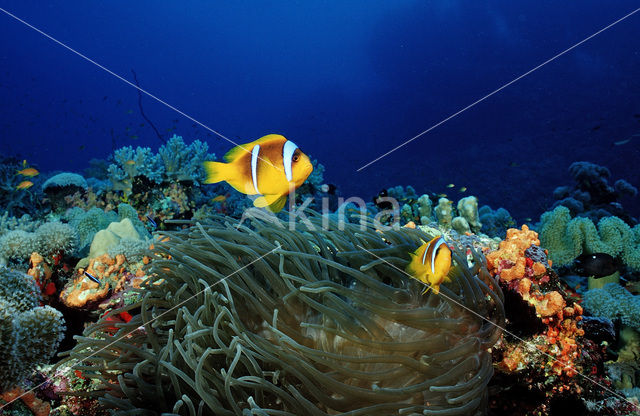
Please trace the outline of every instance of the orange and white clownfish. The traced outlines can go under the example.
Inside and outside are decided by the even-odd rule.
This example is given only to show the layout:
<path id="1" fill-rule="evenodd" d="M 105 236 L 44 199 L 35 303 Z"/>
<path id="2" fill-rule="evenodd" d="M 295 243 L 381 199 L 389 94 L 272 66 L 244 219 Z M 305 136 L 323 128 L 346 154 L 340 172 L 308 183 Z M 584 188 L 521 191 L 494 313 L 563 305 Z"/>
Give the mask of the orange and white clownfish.
<path id="1" fill-rule="evenodd" d="M 438 236 L 420 246 L 414 253 L 410 253 L 411 259 L 406 269 L 407 273 L 416 279 L 428 285 L 423 294 L 431 288 L 435 294 L 439 294 L 439 288 L 443 281 L 450 282 L 448 275 L 451 267 L 451 261 L 452 253 L 446 242 L 442 236 Z"/>
<path id="2" fill-rule="evenodd" d="M 278 212 L 284 207 L 287 197 L 291 190 L 301 186 L 313 170 L 312 162 L 295 144 L 284 137 L 276 134 L 270 134 L 252 142 L 234 147 L 223 157 L 227 163 L 205 161 L 204 166 L 207 177 L 204 183 L 214 183 L 225 181 L 238 191 L 248 195 L 261 195 L 253 201 L 255 207 L 268 207 L 271 212 Z"/>

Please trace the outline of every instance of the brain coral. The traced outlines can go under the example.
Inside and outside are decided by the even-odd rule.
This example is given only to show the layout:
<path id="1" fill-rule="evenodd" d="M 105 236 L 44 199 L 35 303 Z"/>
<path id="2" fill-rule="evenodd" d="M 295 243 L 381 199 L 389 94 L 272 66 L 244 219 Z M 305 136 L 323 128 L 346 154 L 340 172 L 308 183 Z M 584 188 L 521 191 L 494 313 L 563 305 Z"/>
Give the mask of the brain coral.
<path id="1" fill-rule="evenodd" d="M 474 265 L 469 268 L 462 252 L 454 251 L 454 258 L 459 264 L 452 281 L 441 288 L 440 295 L 421 294 L 425 287 L 402 272 L 408 261 L 408 253 L 429 237 L 419 230 L 389 231 L 382 236 L 369 224 L 362 231 L 357 225 L 330 223 L 327 231 L 320 228 L 321 218 L 312 219 L 313 228 L 297 223 L 294 231 L 280 223 L 266 224 L 253 220 L 250 228 L 227 217 L 216 217 L 214 222 L 167 234 L 170 241 L 157 244 L 158 256 L 151 262 L 150 279 L 140 302 L 115 311 L 84 332 L 65 365 L 81 358 L 83 375 L 101 381 L 101 401 L 121 414 L 232 415 L 325 415 L 346 412 L 351 415 L 426 414 L 469 415 L 484 414 L 488 383 L 493 371 L 489 349 L 501 335 L 497 325 L 505 323 L 501 292 L 487 271 L 483 256 L 473 251 Z M 126 310 L 131 311 L 140 310 L 128 323 L 114 324 L 113 317 Z M 119 331 L 114 335 L 107 331 L 115 325 Z"/>
<path id="2" fill-rule="evenodd" d="M 5 390 L 19 383 L 33 371 L 38 364 L 46 362 L 52 357 L 64 335 L 64 323 L 61 313 L 49 306 L 39 307 L 40 291 L 34 279 L 30 276 L 4 267 L 0 267 L 0 358 L 0 392 Z"/>

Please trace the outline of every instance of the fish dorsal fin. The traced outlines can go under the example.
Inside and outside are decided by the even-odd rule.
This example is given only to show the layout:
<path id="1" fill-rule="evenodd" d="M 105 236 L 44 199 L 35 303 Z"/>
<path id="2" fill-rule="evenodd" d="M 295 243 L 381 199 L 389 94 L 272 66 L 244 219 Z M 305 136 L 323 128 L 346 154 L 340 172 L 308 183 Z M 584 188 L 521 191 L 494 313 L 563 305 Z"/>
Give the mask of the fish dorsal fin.
<path id="1" fill-rule="evenodd" d="M 250 154 L 254 146 L 259 144 L 263 144 L 276 141 L 284 141 L 288 140 L 281 135 L 275 134 L 268 134 L 252 142 L 244 144 L 239 145 L 229 150 L 224 156 L 224 160 L 229 163 L 234 161 L 246 153 Z"/>

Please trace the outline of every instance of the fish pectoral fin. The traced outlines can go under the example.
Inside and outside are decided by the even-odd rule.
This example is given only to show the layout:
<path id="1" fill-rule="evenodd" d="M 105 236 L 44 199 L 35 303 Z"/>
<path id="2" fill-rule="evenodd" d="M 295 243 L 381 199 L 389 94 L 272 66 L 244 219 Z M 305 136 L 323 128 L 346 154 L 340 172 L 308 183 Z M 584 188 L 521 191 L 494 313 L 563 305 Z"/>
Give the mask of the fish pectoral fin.
<path id="1" fill-rule="evenodd" d="M 228 176 L 228 164 L 222 163 L 221 162 L 205 161 L 203 164 L 206 174 L 206 178 L 204 182 L 205 184 L 215 183 L 227 180 Z"/>
<path id="2" fill-rule="evenodd" d="M 281 211 L 285 205 L 287 200 L 287 195 L 283 195 L 271 204 L 269 206 L 269 210 L 272 212 L 276 213 Z"/>
<path id="3" fill-rule="evenodd" d="M 261 196 L 254 200 L 254 206 L 262 208 L 263 207 L 267 207 L 272 212 L 276 213 L 282 210 L 285 204 L 287 199 L 287 195 L 271 194 L 267 195 Z"/>

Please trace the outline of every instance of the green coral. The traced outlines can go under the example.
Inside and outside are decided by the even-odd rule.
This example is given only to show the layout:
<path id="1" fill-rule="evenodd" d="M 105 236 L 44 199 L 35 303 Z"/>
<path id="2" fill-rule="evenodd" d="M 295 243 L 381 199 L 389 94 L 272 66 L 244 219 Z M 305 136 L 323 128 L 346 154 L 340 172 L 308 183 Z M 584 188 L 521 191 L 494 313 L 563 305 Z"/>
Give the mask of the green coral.
<path id="1" fill-rule="evenodd" d="M 544 213 L 541 217 L 540 238 L 542 246 L 549 250 L 549 254 L 555 265 L 568 265 L 582 253 L 593 253 L 600 252 L 609 254 L 615 257 L 620 256 L 625 264 L 633 271 L 640 271 L 640 224 L 632 228 L 617 216 L 601 218 L 597 227 L 590 219 L 583 217 L 571 218 L 569 209 L 563 206 L 559 206 L 552 211 Z"/>
<path id="2" fill-rule="evenodd" d="M 19 383 L 33 371 L 38 364 L 44 363 L 52 357 L 64 335 L 64 321 L 60 312 L 48 306 L 38 306 L 40 302 L 40 291 L 34 279 L 29 275 L 0 266 L 0 358 L 0 391 L 6 390 Z"/>
<path id="3" fill-rule="evenodd" d="M 499 338 L 504 319 L 502 295 L 481 254 L 472 249 L 473 265 L 467 266 L 466 253 L 454 249 L 453 258 L 459 265 L 452 273 L 452 281 L 440 287 L 440 295 L 423 294 L 424 284 L 404 274 L 409 251 L 432 237 L 416 229 L 377 233 L 373 223 L 343 224 L 320 216 L 292 225 L 279 222 L 263 223 L 254 218 L 242 225 L 230 217 L 214 216 L 212 222 L 169 233 L 167 241 L 156 244 L 162 255 L 151 261 L 149 285 L 139 291 L 142 301 L 112 312 L 111 316 L 126 310 L 134 315 L 129 323 L 117 323 L 118 333 L 107 336 L 113 325 L 108 315 L 87 329 L 63 366 L 82 360 L 83 376 L 99 381 L 102 391 L 90 392 L 118 414 L 235 415 L 319 415 L 340 414 L 363 415 L 415 414 L 483 415 L 487 399 L 487 386 L 493 371 L 489 349 Z"/>
<path id="4" fill-rule="evenodd" d="M 583 299 L 583 307 L 593 315 L 604 317 L 614 320 L 619 317 L 623 323 L 640 331 L 640 296 L 635 296 L 618 284 L 614 283 L 610 283 L 599 289 L 591 289 L 586 292 Z"/>

